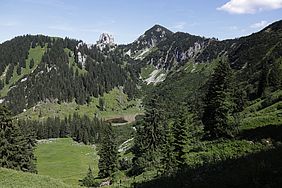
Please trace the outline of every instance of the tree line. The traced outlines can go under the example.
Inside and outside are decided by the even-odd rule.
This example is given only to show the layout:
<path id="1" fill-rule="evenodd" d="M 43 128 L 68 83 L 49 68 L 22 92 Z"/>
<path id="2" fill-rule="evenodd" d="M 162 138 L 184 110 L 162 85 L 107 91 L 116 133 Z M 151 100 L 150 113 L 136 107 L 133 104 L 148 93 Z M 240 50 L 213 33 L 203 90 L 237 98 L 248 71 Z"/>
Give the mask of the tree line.
<path id="1" fill-rule="evenodd" d="M 49 117 L 45 120 L 17 120 L 18 125 L 22 130 L 26 130 L 30 132 L 34 132 L 36 139 L 61 138 L 70 137 L 75 141 L 84 143 L 85 144 L 90 144 L 97 143 L 101 141 L 101 132 L 103 128 L 106 124 L 101 120 L 95 117 L 91 118 L 85 115 L 80 117 L 76 112 L 72 116 L 66 117 L 63 120 L 58 117 L 52 117 L 54 118 Z"/>
<path id="2" fill-rule="evenodd" d="M 73 41 L 64 39 L 56 39 L 49 46 L 43 56 L 41 62 L 33 72 L 27 76 L 26 81 L 18 81 L 13 88 L 10 89 L 5 100 L 7 106 L 16 114 L 22 112 L 24 109 L 29 108 L 35 105 L 40 101 L 44 101 L 71 102 L 74 100 L 79 104 L 87 104 L 92 96 L 97 97 L 105 93 L 118 86 L 123 86 L 124 90 L 130 98 L 133 98 L 137 93 L 138 71 L 134 70 L 134 66 L 130 63 L 124 64 L 129 59 L 123 59 L 123 56 L 119 53 L 115 52 L 111 52 L 107 55 L 100 51 L 94 47 L 90 49 L 86 46 L 77 47 Z M 75 64 L 79 65 L 77 55 L 80 50 L 82 55 L 87 52 L 87 56 L 84 67 L 79 68 L 75 68 L 76 66 L 70 64 L 69 58 L 74 58 L 76 60 Z M 67 48 L 73 48 L 74 54 L 68 54 L 63 50 Z M 87 72 L 83 73 L 78 71 L 83 69 Z"/>

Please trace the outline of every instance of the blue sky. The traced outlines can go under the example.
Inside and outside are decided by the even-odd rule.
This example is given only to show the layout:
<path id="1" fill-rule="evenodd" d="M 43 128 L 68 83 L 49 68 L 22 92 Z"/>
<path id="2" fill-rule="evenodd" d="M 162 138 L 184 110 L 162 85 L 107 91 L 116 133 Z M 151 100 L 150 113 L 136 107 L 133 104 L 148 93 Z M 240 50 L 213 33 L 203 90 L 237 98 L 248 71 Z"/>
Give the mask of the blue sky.
<path id="1" fill-rule="evenodd" d="M 156 23 L 164 26 L 173 31 L 182 31 L 197 35 L 208 37 L 215 37 L 221 39 L 234 38 L 249 34 L 258 31 L 270 23 L 282 19 L 282 0 L 0 0 L 0 43 L 19 35 L 28 34 L 40 34 L 81 39 L 87 43 L 95 43 L 102 32 L 107 32 L 113 34 L 117 43 L 128 43 L 133 41 Z"/>

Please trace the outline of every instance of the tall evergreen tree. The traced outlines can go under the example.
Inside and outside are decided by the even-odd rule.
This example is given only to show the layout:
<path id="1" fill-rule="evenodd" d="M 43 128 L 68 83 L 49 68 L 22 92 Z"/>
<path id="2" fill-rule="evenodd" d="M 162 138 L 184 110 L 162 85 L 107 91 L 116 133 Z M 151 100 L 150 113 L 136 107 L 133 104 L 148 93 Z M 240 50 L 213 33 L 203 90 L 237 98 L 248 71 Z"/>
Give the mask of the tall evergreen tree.
<path id="1" fill-rule="evenodd" d="M 34 163 L 35 159 L 33 152 L 35 142 L 32 137 L 25 136 L 21 131 L 18 125 L 12 123 L 11 117 L 10 119 L 11 114 L 5 107 L 1 106 L 0 109 L 0 166 L 6 168 L 10 168 L 18 170 L 32 172 L 36 172 L 35 165 Z"/>
<path id="2" fill-rule="evenodd" d="M 232 101 L 233 101 L 231 93 L 231 89 L 232 73 L 229 63 L 223 59 L 215 69 L 214 73 L 209 81 L 208 90 L 206 94 L 205 101 L 204 111 L 202 121 L 204 125 L 204 129 L 207 137 L 214 138 L 225 137 L 229 137 L 233 136 L 234 126 L 229 121 L 230 115 L 234 106 Z"/>
<path id="3" fill-rule="evenodd" d="M 175 120 L 172 130 L 174 139 L 172 143 L 172 145 L 174 148 L 175 157 L 176 163 L 176 169 L 179 170 L 185 166 L 183 165 L 190 165 L 189 158 L 187 158 L 187 154 L 188 154 L 197 150 L 199 146 L 201 137 L 202 137 L 203 129 L 202 124 L 197 119 L 192 112 L 188 112 L 185 108 L 181 108 L 183 109 L 182 111 Z"/>
<path id="4" fill-rule="evenodd" d="M 32 69 L 33 68 L 35 63 L 33 57 L 30 61 L 29 68 Z"/>
<path id="5" fill-rule="evenodd" d="M 154 94 L 149 100 L 146 105 L 144 121 L 142 125 L 140 125 L 137 131 L 133 152 L 135 156 L 133 159 L 133 173 L 138 174 L 142 172 L 147 168 L 151 168 L 156 167 L 160 164 L 161 154 L 162 147 L 165 142 L 165 131 L 166 123 L 164 120 L 164 114 L 161 109 L 162 109 L 158 100 L 157 94 Z"/>
<path id="6" fill-rule="evenodd" d="M 99 107 L 101 111 L 104 111 L 106 107 L 105 100 L 101 97 L 99 97 Z"/>
<path id="7" fill-rule="evenodd" d="M 117 163 L 118 153 L 116 144 L 115 140 L 115 136 L 113 132 L 112 126 L 110 124 L 106 124 L 105 126 L 104 124 L 101 142 L 100 147 L 98 154 L 100 157 L 98 166 L 99 168 L 99 176 L 102 178 L 108 177 L 112 175 L 117 169 Z"/>
<path id="8" fill-rule="evenodd" d="M 176 161 L 175 148 L 173 144 L 173 143 L 175 140 L 172 129 L 172 123 L 171 125 L 166 127 L 165 132 L 165 140 L 162 149 L 162 153 L 163 155 L 161 159 L 162 166 L 161 167 L 161 173 L 166 176 L 169 176 L 175 173 L 176 168 L 177 164 Z"/>

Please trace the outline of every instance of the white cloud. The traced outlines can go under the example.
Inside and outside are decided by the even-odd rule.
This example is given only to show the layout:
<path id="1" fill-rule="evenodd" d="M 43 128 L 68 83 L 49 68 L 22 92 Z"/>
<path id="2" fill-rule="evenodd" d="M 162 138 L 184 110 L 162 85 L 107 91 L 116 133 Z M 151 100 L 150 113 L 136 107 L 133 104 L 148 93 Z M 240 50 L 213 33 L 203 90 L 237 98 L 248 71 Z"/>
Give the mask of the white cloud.
<path id="1" fill-rule="evenodd" d="M 261 21 L 253 24 L 249 27 L 257 29 L 265 27 L 269 24 L 267 21 L 263 20 Z"/>
<path id="2" fill-rule="evenodd" d="M 184 28 L 186 24 L 186 22 L 177 22 L 179 23 L 175 23 L 177 24 L 172 27 L 175 29 L 180 29 L 180 30 L 184 29 Z"/>
<path id="3" fill-rule="evenodd" d="M 237 14 L 253 14 L 259 11 L 270 10 L 272 10 L 282 8 L 282 0 L 230 0 L 230 1 L 220 7 L 217 8 L 217 10 L 226 11 L 230 13 Z"/>

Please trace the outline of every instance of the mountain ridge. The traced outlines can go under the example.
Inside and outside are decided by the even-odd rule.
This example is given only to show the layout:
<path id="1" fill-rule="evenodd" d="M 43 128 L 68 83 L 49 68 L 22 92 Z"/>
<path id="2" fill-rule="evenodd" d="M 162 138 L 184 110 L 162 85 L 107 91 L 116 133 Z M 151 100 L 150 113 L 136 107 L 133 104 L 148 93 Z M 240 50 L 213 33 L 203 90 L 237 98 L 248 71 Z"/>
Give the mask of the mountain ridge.
<path id="1" fill-rule="evenodd" d="M 206 38 L 182 32 L 173 32 L 160 25 L 155 25 L 146 31 L 133 42 L 127 45 L 118 45 L 114 49 L 108 48 L 99 49 L 85 44 L 78 40 L 66 38 L 64 39 L 39 35 L 35 36 L 28 35 L 20 37 L 16 37 L 10 41 L 0 44 L 0 73 L 2 76 L 0 83 L 0 90 L 6 105 L 10 106 L 16 113 L 20 113 L 25 109 L 30 108 L 41 101 L 47 101 L 70 102 L 74 100 L 79 104 L 85 104 L 89 101 L 91 97 L 98 97 L 109 91 L 115 87 L 122 87 L 124 92 L 131 98 L 137 97 L 143 83 L 147 78 L 139 78 L 143 69 L 149 66 L 153 67 L 152 71 L 159 70 L 153 74 L 149 73 L 149 77 L 157 82 L 162 81 L 171 73 L 175 72 L 191 64 L 196 65 L 202 63 L 211 63 L 219 57 L 226 57 L 233 69 L 237 70 L 237 76 L 245 85 L 249 87 L 248 95 L 258 96 L 258 87 L 262 87 L 259 80 L 261 79 L 263 73 L 261 67 L 269 65 L 269 72 L 274 71 L 274 67 L 277 63 L 268 63 L 264 58 L 266 55 L 271 62 L 279 57 L 282 35 L 281 33 L 282 21 L 278 21 L 270 25 L 258 32 L 251 35 L 235 39 L 224 40 L 220 41 L 213 38 Z M 30 49 L 35 49 L 36 47 L 41 48 L 44 53 L 38 57 L 34 67 L 30 68 L 33 57 Z M 256 73 L 251 80 L 252 71 Z M 47 90 L 43 85 L 53 89 Z M 18 44 L 23 44 L 19 47 L 18 48 Z"/>

